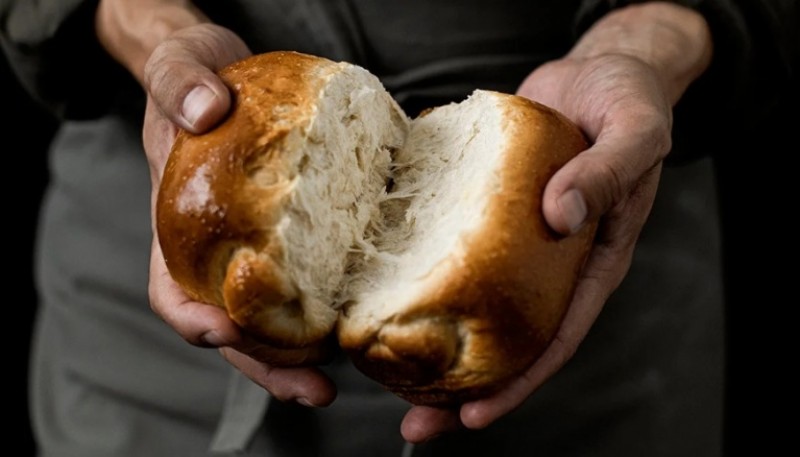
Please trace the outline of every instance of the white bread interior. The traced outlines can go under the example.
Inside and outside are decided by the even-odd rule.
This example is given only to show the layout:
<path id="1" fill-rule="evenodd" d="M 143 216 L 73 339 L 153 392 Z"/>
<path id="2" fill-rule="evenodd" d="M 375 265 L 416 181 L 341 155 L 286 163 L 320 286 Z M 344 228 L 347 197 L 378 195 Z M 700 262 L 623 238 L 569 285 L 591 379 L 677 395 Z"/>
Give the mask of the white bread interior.
<path id="1" fill-rule="evenodd" d="M 450 404 L 488 394 L 532 363 L 551 341 L 565 313 L 596 226 L 589 223 L 578 235 L 557 238 L 542 219 L 541 200 L 545 184 L 556 170 L 588 145 L 577 127 L 555 111 L 514 95 L 477 90 L 463 102 L 440 106 L 410 121 L 376 77 L 358 66 L 291 52 L 277 52 L 259 55 L 228 67 L 219 74 L 236 95 L 236 106 L 224 123 L 206 135 L 179 134 L 165 170 L 157 202 L 157 231 L 170 273 L 192 299 L 226 308 L 228 315 L 264 348 L 262 360 L 277 365 L 307 364 L 324 358 L 326 342 L 333 333 L 359 369 L 405 399 L 421 404 Z"/>
<path id="2" fill-rule="evenodd" d="M 321 92 L 313 122 L 303 144 L 288 150 L 298 170 L 279 230 L 286 245 L 285 272 L 301 293 L 306 322 L 312 327 L 335 320 L 338 308 L 346 303 L 350 328 L 379 326 L 415 302 L 434 278 L 433 269 L 447 261 L 458 263 L 463 249 L 460 245 L 461 238 L 481 226 L 489 197 L 499 186 L 495 170 L 505 146 L 501 111 L 496 93 L 479 90 L 462 103 L 440 107 L 412 121 L 403 145 L 391 157 L 389 144 L 398 144 L 398 136 L 406 132 L 408 122 L 385 97 L 384 91 L 366 87 L 364 75 L 356 66 L 336 74 Z"/>
<path id="3" fill-rule="evenodd" d="M 363 246 L 373 241 L 365 238 L 368 226 L 381 219 L 380 203 L 385 197 L 386 184 L 390 174 L 391 152 L 403 144 L 408 128 L 408 119 L 374 76 L 359 67 L 343 63 L 326 70 L 330 75 L 312 105 L 314 109 L 308 129 L 294 129 L 299 133 L 296 144 L 287 145 L 283 151 L 295 170 L 284 212 L 278 226 L 278 233 L 286 247 L 282 261 L 286 274 L 299 292 L 305 325 L 297 325 L 296 314 L 281 307 L 270 308 L 274 314 L 269 319 L 285 317 L 289 328 L 322 328 L 329 334 L 338 316 L 335 304 L 341 302 L 341 291 L 349 276 L 351 253 L 355 246 Z M 307 338 L 308 334 L 297 334 L 298 339 Z"/>
<path id="4" fill-rule="evenodd" d="M 436 267 L 448 263 L 457 268 L 464 252 L 461 240 L 484 224 L 489 196 L 500 187 L 496 170 L 506 143 L 502 126 L 502 114 L 496 93 L 478 90 L 463 102 L 439 107 L 414 120 L 404 145 L 395 155 L 392 165 L 393 187 L 383 196 L 378 219 L 373 219 L 369 226 L 370 235 L 354 249 L 360 254 L 346 288 L 348 328 L 358 332 L 357 327 L 377 328 L 415 303 L 437 279 L 433 273 Z"/>

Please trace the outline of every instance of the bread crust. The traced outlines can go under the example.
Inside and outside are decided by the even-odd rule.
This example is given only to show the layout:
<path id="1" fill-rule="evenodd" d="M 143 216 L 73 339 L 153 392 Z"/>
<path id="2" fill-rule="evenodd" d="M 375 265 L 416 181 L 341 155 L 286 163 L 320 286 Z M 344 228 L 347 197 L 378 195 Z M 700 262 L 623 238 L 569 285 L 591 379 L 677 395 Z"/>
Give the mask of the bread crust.
<path id="1" fill-rule="evenodd" d="M 320 91 L 329 75 L 337 70 L 337 64 L 329 60 L 292 52 L 274 52 L 251 57 L 223 69 L 218 75 L 232 91 L 233 107 L 225 121 L 208 133 L 196 136 L 182 130 L 177 136 L 160 185 L 156 210 L 156 227 L 168 269 L 173 278 L 193 300 L 221 307 L 251 337 L 277 349 L 265 352 L 265 359 L 282 364 L 308 363 L 318 359 L 318 348 L 311 348 L 331 333 L 336 317 L 334 309 L 322 322 L 303 322 L 299 292 L 284 272 L 284 246 L 277 228 L 297 170 L 282 153 L 298 141 L 311 122 Z"/>
<path id="2" fill-rule="evenodd" d="M 501 188 L 490 197 L 485 223 L 463 241 L 463 253 L 439 264 L 426 280 L 426 290 L 418 301 L 388 321 L 369 326 L 349 320 L 345 311 L 337 326 L 338 341 L 360 370 L 398 395 L 415 404 L 444 406 L 461 403 L 491 394 L 531 365 L 553 340 L 573 295 L 576 282 L 589 251 L 596 227 L 591 223 L 569 238 L 560 236 L 549 228 L 542 214 L 542 197 L 545 186 L 554 173 L 588 145 L 579 129 L 556 111 L 521 97 L 499 94 L 505 111 L 507 137 L 512 139 L 504 153 L 500 174 Z"/>
<path id="3" fill-rule="evenodd" d="M 556 111 L 521 97 L 496 93 L 505 111 L 505 136 L 509 139 L 499 172 L 500 189 L 490 196 L 484 224 L 462 241 L 463 251 L 438 264 L 426 280 L 426 288 L 419 300 L 389 320 L 365 327 L 333 309 L 308 321 L 300 292 L 286 272 L 286 247 L 278 229 L 297 169 L 284 152 L 298 146 L 314 116 L 320 92 L 328 77 L 340 68 L 333 61 L 292 52 L 275 52 L 255 56 L 224 69 L 219 75 L 230 88 L 235 102 L 229 117 L 213 131 L 197 136 L 180 131 L 164 172 L 156 207 L 156 229 L 170 275 L 192 299 L 221 307 L 261 347 L 259 359 L 279 365 L 311 364 L 328 357 L 334 324 L 339 342 L 360 370 L 414 404 L 451 405 L 489 395 L 530 366 L 553 340 L 574 292 L 576 282 L 590 248 L 596 225 L 586 225 L 578 234 L 564 238 L 552 231 L 543 219 L 541 200 L 546 183 L 559 168 L 589 145 L 577 127 Z"/>

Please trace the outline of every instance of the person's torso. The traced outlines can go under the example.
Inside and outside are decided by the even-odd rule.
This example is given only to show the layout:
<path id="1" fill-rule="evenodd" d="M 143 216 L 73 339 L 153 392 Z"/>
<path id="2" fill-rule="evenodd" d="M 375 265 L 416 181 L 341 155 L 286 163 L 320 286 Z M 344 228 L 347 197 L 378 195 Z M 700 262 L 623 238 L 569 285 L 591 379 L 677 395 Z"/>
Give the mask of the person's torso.
<path id="1" fill-rule="evenodd" d="M 412 0 L 397 2 L 366 0 L 238 0 L 223 2 L 198 2 L 213 20 L 238 32 L 255 53 L 276 50 L 294 50 L 351 62 L 365 67 L 377 75 L 412 117 L 424 108 L 461 99 L 477 88 L 514 92 L 525 76 L 543 62 L 560 57 L 568 51 L 574 40 L 574 21 L 579 2 L 574 0 L 525 1 L 521 0 Z"/>

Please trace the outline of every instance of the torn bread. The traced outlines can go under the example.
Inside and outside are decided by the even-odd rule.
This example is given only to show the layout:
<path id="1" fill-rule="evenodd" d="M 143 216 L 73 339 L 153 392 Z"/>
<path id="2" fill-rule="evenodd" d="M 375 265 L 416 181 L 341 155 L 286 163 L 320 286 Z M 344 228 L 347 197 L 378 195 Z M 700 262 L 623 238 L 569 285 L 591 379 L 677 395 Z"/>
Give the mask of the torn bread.
<path id="1" fill-rule="evenodd" d="M 570 237 L 559 237 L 548 228 L 542 216 L 541 199 L 545 184 L 555 171 L 588 146 L 581 132 L 558 112 L 518 96 L 478 90 L 462 103 L 438 107 L 411 121 L 374 76 L 358 66 L 292 52 L 275 52 L 255 56 L 224 69 L 220 74 L 235 96 L 230 116 L 211 132 L 196 136 L 181 131 L 167 164 L 157 200 L 157 233 L 171 275 L 192 299 L 220 306 L 247 334 L 267 347 L 267 360 L 284 365 L 315 362 L 320 348 L 334 336 L 360 370 L 404 398 L 419 404 L 453 404 L 488 394 L 530 365 L 551 341 L 565 313 L 593 236 L 593 225 Z"/>

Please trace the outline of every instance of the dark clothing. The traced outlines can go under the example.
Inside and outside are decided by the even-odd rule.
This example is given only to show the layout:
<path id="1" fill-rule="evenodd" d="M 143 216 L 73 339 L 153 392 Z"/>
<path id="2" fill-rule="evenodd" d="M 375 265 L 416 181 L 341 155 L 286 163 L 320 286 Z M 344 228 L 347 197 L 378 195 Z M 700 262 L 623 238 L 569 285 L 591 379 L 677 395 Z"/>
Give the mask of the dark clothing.
<path id="1" fill-rule="evenodd" d="M 638 246 L 630 274 L 611 299 L 573 361 L 520 408 L 484 431 L 450 436 L 414 448 L 403 445 L 398 424 L 408 406 L 353 370 L 346 360 L 339 359 L 326 368 L 341 389 L 334 405 L 318 411 L 269 401 L 267 394 L 228 366 L 215 352 L 191 347 L 154 315 L 148 306 L 147 281 L 150 228 L 150 182 L 140 138 L 144 103 L 141 88 L 103 53 L 93 36 L 92 17 L 96 1 L 66 0 L 4 1 L 0 9 L 0 39 L 13 65 L 30 90 L 65 120 L 50 152 L 51 182 L 42 214 L 37 274 L 42 300 L 34 343 L 32 385 L 34 426 L 43 456 L 207 456 L 209 447 L 227 454 L 249 448 L 243 455 L 420 455 L 673 456 L 719 456 L 722 421 L 722 308 L 717 217 L 712 167 L 707 160 L 666 171 L 652 216 Z M 477 86 L 511 92 L 535 66 L 565 54 L 581 31 L 618 2 L 580 1 L 479 1 L 409 0 L 404 2 L 296 0 L 268 1 L 195 2 L 213 19 L 239 33 L 254 52 L 289 48 L 360 64 L 375 72 L 411 115 L 423 108 L 460 99 Z M 698 1 L 712 16 L 717 47 L 724 56 L 738 54 L 725 46 L 770 40 L 761 34 L 773 16 L 746 17 L 734 2 Z M 739 60 L 719 59 L 709 78 L 762 59 L 780 67 L 780 56 L 764 56 L 759 46 L 746 47 Z M 751 103 L 747 86 L 765 70 L 778 79 L 784 74 L 777 68 L 759 66 L 724 84 L 736 87 L 737 103 Z M 704 105 L 716 91 L 681 102 L 691 120 L 720 107 Z"/>

